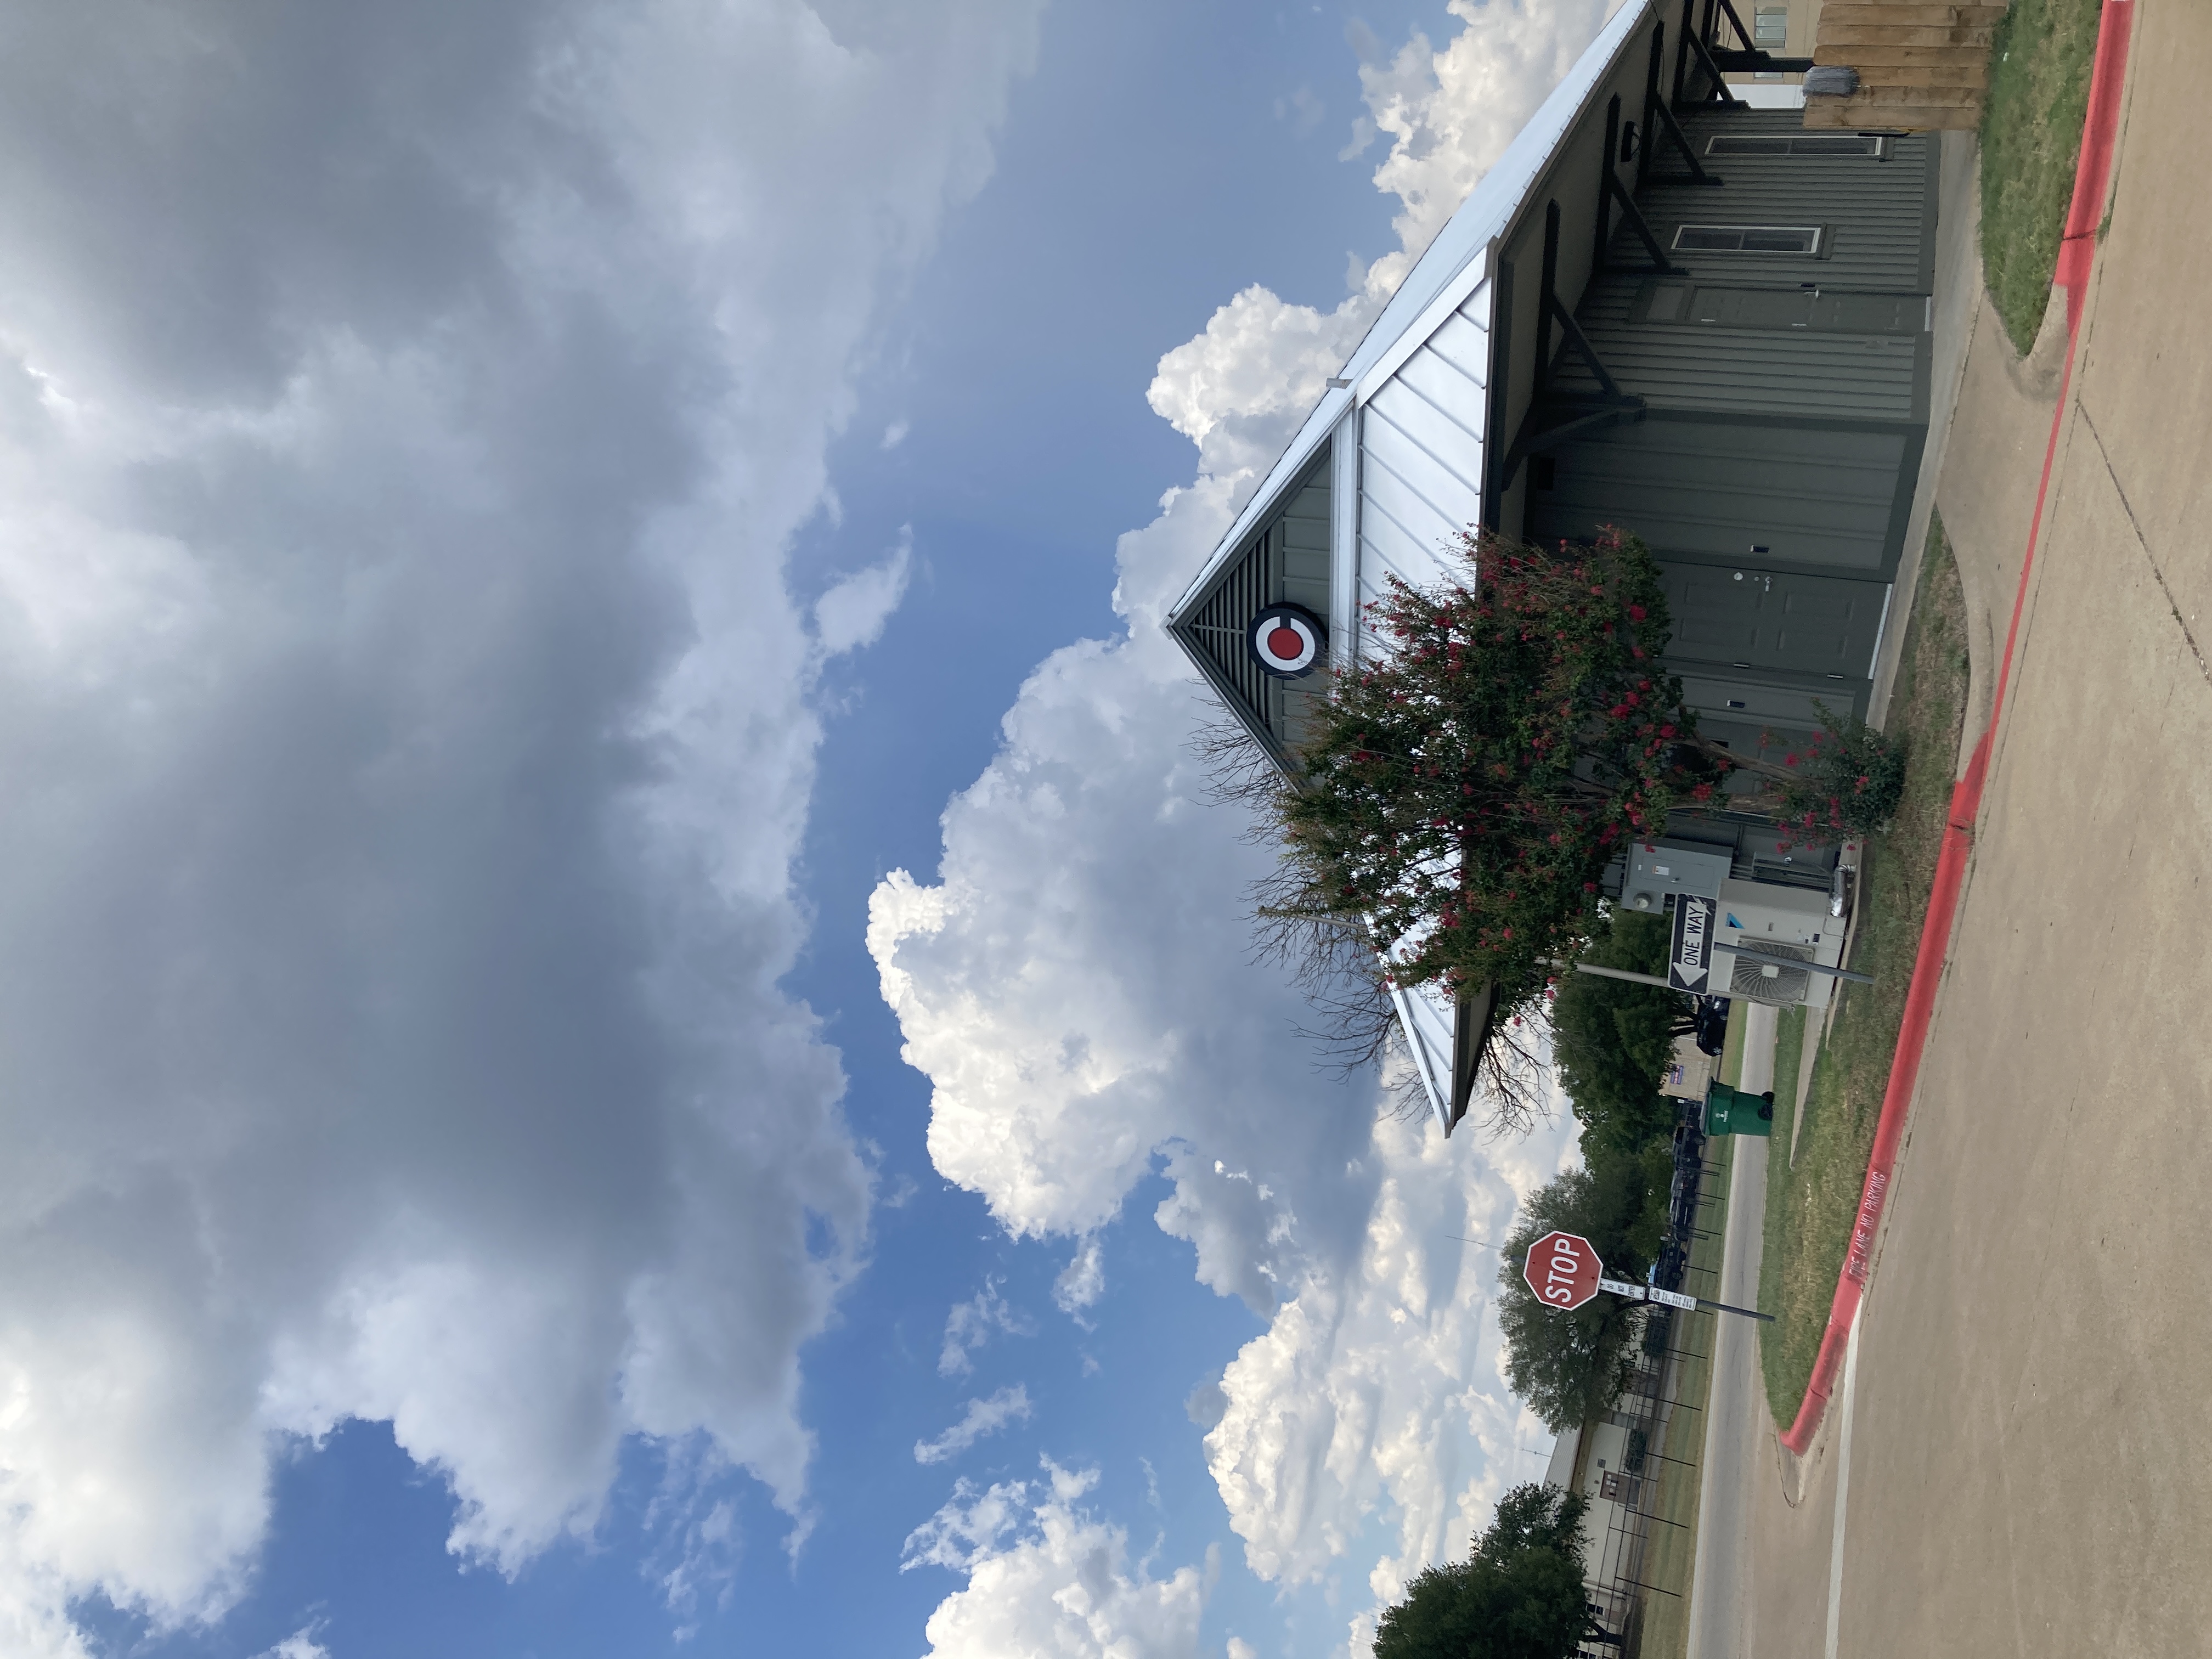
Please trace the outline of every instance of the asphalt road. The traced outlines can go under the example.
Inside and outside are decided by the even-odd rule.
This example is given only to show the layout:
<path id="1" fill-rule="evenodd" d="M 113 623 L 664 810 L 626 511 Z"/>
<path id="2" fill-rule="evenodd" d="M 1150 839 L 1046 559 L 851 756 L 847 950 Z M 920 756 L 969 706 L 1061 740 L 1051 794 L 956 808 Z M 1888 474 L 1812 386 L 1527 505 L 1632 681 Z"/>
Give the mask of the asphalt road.
<path id="1" fill-rule="evenodd" d="M 1755 1321 L 1718 1314 L 1712 1385 L 1706 1409 L 1706 1438 L 1689 1617 L 1690 1659 L 1728 1659 L 1753 1654 L 1748 1572 L 1751 1534 L 1759 1480 L 1773 1480 L 1768 1410 L 1764 1403 Z M 1735 1150 L 1717 1300 L 1756 1307 L 1769 1141 L 1740 1137 Z M 1751 1004 L 1747 1014 L 1741 1087 L 1759 1092 L 1772 1087 L 1777 1013 L 1772 1007 Z"/>

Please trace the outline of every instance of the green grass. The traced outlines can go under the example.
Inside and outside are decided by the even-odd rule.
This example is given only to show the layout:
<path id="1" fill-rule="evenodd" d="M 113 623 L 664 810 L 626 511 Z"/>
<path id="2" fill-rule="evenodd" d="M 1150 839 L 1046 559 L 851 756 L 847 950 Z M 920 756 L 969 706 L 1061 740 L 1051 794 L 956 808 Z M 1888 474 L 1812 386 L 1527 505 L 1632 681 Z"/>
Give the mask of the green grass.
<path id="1" fill-rule="evenodd" d="M 1652 1512 L 1676 1526 L 1654 1525 L 1643 1565 L 1642 1581 L 1656 1589 L 1645 1596 L 1640 1632 L 1640 1659 L 1686 1659 L 1687 1609 L 1694 1558 L 1705 1412 L 1710 1389 L 1716 1315 L 1698 1312 L 1679 1315 L 1676 1347 L 1706 1358 L 1684 1359 L 1677 1374 L 1676 1400 L 1698 1409 L 1675 1412 L 1662 1450 L 1678 1463 L 1654 1462 L 1659 1483 Z M 1707 1146 L 1708 1161 L 1717 1167 L 1706 1177 L 1711 1199 L 1700 1209 L 1699 1229 L 1712 1237 L 1694 1239 L 1685 1290 L 1710 1296 L 1717 1282 L 1735 1138 L 1723 1137 Z"/>
<path id="2" fill-rule="evenodd" d="M 1786 1137 L 1786 1127 L 1794 1115 L 1797 1082 L 1802 1069 L 1803 1045 L 1807 1031 L 1808 1010 L 1802 1006 L 1781 1011 L 1778 1015 L 1773 1076 L 1776 1133 Z"/>
<path id="3" fill-rule="evenodd" d="M 2006 331 L 2019 353 L 2029 352 L 2042 324 L 2070 198 L 2084 119 L 2100 13 L 2100 0 L 2014 0 L 1996 33 L 1980 132 L 1982 252 L 1985 280 Z"/>
<path id="4" fill-rule="evenodd" d="M 1784 1426 L 1793 1421 L 1814 1362 L 1846 1249 L 1887 1079 L 1948 812 L 1968 692 L 1965 605 L 1954 562 L 1938 523 L 1933 524 L 1886 728 L 1909 738 L 1910 758 L 1904 801 L 1891 828 L 1870 842 L 1863 861 L 1856 930 L 1849 964 L 1875 976 L 1873 986 L 1843 985 L 1828 1037 L 1819 1051 L 1796 1144 L 1779 1109 L 1768 1164 L 1759 1307 L 1776 1315 L 1776 1323 L 1761 1327 L 1761 1369 L 1774 1419 Z M 1778 1051 L 1778 1109 L 1781 1100 L 1781 1055 Z"/>

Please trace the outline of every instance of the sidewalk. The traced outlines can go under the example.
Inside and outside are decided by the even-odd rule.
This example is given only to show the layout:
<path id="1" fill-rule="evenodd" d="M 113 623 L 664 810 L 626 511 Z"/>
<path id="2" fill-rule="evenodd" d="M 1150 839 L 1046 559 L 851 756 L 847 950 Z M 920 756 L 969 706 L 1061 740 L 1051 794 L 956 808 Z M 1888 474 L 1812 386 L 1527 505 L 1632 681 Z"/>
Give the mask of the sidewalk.
<path id="1" fill-rule="evenodd" d="M 1837 1653 L 2160 1655 L 2201 1650 L 2212 1607 L 2201 1548 L 2212 1532 L 2212 1493 L 2195 1474 L 2212 1453 L 2202 1380 L 2212 1369 L 2212 1326 L 2151 1275 L 2195 1251 L 2212 1164 L 2212 1044 L 2203 1040 L 2202 920 L 2212 905 L 2212 562 L 2203 529 L 2212 501 L 2212 316 L 2201 301 L 2212 265 L 2212 222 L 2191 212 L 2199 91 L 2212 67 L 2212 9 L 2173 0 L 2143 0 L 2136 20 L 2113 207 L 2090 291 L 2005 713 L 1875 1278 L 1860 1322 L 1848 1511 L 1838 1514 L 1832 1432 L 1808 1467 L 1802 1504 L 1791 1510 L 1771 1479 L 1759 1483 L 1752 1521 L 1755 1626 L 1762 1654 L 1822 1653 L 1832 1563 L 1840 1561 Z M 1983 630 L 1973 643 L 1983 708 L 2010 613 L 2057 391 L 2035 359 L 2017 362 L 1990 318 L 1975 320 L 1936 494 Z"/>

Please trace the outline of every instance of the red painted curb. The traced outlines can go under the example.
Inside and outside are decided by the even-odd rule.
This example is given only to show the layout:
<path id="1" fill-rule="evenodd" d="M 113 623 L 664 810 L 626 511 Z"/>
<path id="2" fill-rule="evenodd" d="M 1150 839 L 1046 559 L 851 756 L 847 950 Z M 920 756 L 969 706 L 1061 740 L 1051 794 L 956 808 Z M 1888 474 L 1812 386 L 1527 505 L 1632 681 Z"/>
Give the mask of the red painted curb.
<path id="1" fill-rule="evenodd" d="M 1796 1419 L 1780 1440 L 1793 1454 L 1805 1455 L 1820 1425 L 1870 1275 L 1873 1249 L 1889 1194 L 1963 884 L 1966 863 L 2014 657 L 2072 373 L 2081 315 L 2111 172 L 2124 66 L 2133 19 L 2133 0 L 2104 0 L 2082 143 L 2054 279 L 2065 293 L 2068 338 L 2063 368 L 2021 575 L 1987 726 L 1954 790 L 1905 1004 L 1895 1057 L 1881 1110 L 1854 1229 L 1811 1378 Z"/>

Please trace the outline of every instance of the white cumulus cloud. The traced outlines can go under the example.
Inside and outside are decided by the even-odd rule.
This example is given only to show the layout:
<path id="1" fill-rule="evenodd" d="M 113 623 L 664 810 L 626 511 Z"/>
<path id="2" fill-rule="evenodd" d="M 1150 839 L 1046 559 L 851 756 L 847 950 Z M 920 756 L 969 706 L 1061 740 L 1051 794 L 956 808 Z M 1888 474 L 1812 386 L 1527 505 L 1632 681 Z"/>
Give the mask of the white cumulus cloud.
<path id="1" fill-rule="evenodd" d="M 1380 1119 L 1374 1081 L 1332 1082 L 1296 1030 L 1312 1015 L 1281 974 L 1250 961 L 1247 890 L 1267 866 L 1232 810 L 1211 806 L 1190 738 L 1211 716 L 1206 697 L 1159 621 L 1416 256 L 1603 21 L 1603 0 L 1479 5 L 1455 0 L 1462 29 L 1438 52 L 1420 37 L 1363 65 L 1369 121 L 1392 141 L 1376 180 L 1400 199 L 1399 246 L 1352 271 L 1350 295 L 1328 311 L 1248 288 L 1160 362 L 1150 402 L 1199 448 L 1196 477 L 1167 494 L 1152 524 L 1121 538 L 1115 603 L 1127 637 L 1071 644 L 1039 664 L 1004 720 L 1001 749 L 977 781 L 949 803 L 935 879 L 895 871 L 873 895 L 868 939 L 910 1061 L 933 1083 L 928 1147 L 941 1174 L 981 1194 L 1011 1235 L 1091 1238 L 1152 1170 L 1171 1182 L 1154 1223 L 1194 1245 L 1199 1279 L 1249 1304 L 1269 1325 L 1189 1401 L 1207 1462 L 1253 1570 L 1285 1585 L 1319 1580 L 1388 1600 L 1424 1565 L 1462 1552 L 1514 1469 L 1513 1445 L 1534 1432 L 1498 1374 L 1492 1256 L 1448 1236 L 1498 1237 L 1522 1192 L 1554 1172 L 1569 1149 L 1564 1118 L 1514 1148 L 1439 1139 L 1431 1124 Z M 1347 1646 L 1364 1654 L 1372 1608 L 1351 1617 Z"/>
<path id="2" fill-rule="evenodd" d="M 988 176 L 992 134 L 1034 49 L 1035 0 L 838 5 L 834 22 L 803 0 L 241 9 L 210 0 L 23 12 L 0 78 L 0 759 L 9 800 L 0 823 L 0 1601 L 10 1653 L 78 1652 L 68 1607 L 97 1592 L 164 1626 L 218 1612 L 246 1581 L 268 1519 L 271 1455 L 349 1417 L 378 1419 L 459 1498 L 454 1547 L 500 1569 L 595 1522 L 626 1437 L 705 1444 L 799 1510 L 812 1440 L 799 1416 L 799 1354 L 865 1253 L 871 1177 L 838 1109 L 843 1078 L 811 1012 L 778 989 L 805 936 L 791 878 L 812 781 L 823 653 L 872 638 L 897 596 L 900 559 L 832 592 L 811 630 L 785 566 L 795 530 L 827 500 L 827 446 L 852 415 L 854 366 L 949 210 Z"/>
<path id="3" fill-rule="evenodd" d="M 1391 148 L 1373 176 L 1378 190 L 1399 197 L 1401 209 L 1393 222 L 1401 246 L 1377 262 L 1368 278 L 1391 290 L 1623 0 L 1449 0 L 1447 9 L 1464 25 L 1438 52 L 1418 32 L 1393 54 L 1366 40 L 1359 74 L 1368 111 L 1354 139 L 1378 131 L 1391 139 Z"/>
<path id="4" fill-rule="evenodd" d="M 907 1540 L 902 1571 L 932 1565 L 967 1573 L 968 1584 L 943 1601 L 927 1625 L 931 1659 L 1010 1659 L 1011 1656 L 1051 1655 L 1055 1659 L 1196 1659 L 1200 1620 L 1212 1571 L 1187 1565 L 1158 1580 L 1141 1564 L 1131 1565 L 1125 1530 L 1094 1518 L 1079 1503 L 1097 1482 L 1097 1470 L 1068 1471 L 1046 1460 L 1044 1481 L 997 1483 L 981 1492 L 962 1480 L 945 1505 Z"/>
<path id="5" fill-rule="evenodd" d="M 913 1452 L 917 1462 L 929 1464 L 944 1462 L 969 1449 L 981 1439 L 998 1431 L 1010 1422 L 1028 1420 L 1033 1410 L 1024 1386 L 1019 1384 L 1000 1390 L 986 1398 L 970 1400 L 963 1418 L 933 1439 L 917 1443 Z"/>

